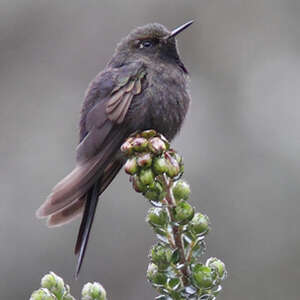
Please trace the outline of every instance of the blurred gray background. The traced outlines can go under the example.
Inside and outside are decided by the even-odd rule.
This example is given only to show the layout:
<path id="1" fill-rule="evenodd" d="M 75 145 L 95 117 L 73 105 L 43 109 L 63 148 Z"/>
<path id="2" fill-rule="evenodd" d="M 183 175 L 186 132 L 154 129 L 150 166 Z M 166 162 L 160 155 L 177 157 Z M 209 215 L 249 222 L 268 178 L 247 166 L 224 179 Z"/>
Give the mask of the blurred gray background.
<path id="1" fill-rule="evenodd" d="M 196 19 L 195 24 L 177 39 L 182 58 L 191 74 L 192 107 L 184 127 L 173 145 L 184 155 L 186 167 L 185 176 L 192 186 L 192 203 L 199 210 L 209 215 L 213 228 L 207 239 L 208 256 L 217 256 L 226 262 L 230 277 L 223 283 L 224 290 L 219 298 L 224 300 L 281 299 L 299 299 L 300 261 L 300 201 L 300 0 L 206 0 L 184 1 L 180 0 L 58 1 L 33 1 L 1 0 L 0 5 L 0 151 L 0 299 L 28 299 L 31 292 L 38 287 L 41 276 L 50 270 L 57 272 L 71 285 L 74 295 L 78 298 L 82 283 L 93 280 L 100 281 L 106 288 L 110 299 L 153 299 L 156 293 L 145 279 L 148 250 L 155 239 L 151 229 L 143 220 L 150 205 L 130 188 L 127 177 L 122 172 L 103 196 L 103 201 L 97 215 L 83 268 L 78 281 L 73 280 L 75 264 L 73 249 L 80 220 L 58 229 L 49 230 L 41 221 L 35 219 L 34 212 L 44 200 L 54 184 L 73 168 L 78 134 L 77 125 L 84 92 L 89 82 L 105 65 L 119 40 L 136 26 L 151 22 L 160 22 L 171 29 L 191 19 Z"/>

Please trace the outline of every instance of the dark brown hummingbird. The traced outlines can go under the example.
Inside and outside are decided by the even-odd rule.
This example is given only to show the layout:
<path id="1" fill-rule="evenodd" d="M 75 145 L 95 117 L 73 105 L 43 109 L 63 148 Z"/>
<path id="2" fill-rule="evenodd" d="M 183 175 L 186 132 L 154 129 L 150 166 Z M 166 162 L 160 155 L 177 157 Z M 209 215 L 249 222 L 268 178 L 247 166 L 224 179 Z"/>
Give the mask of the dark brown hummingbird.
<path id="1" fill-rule="evenodd" d="M 81 267 L 85 252 L 99 197 L 112 181 L 124 164 L 125 160 L 120 151 L 120 147 L 127 137 L 134 132 L 149 129 L 153 129 L 164 135 L 167 139 L 171 140 L 181 128 L 190 103 L 190 97 L 187 87 L 188 73 L 179 56 L 175 36 L 191 25 L 193 20 L 171 31 L 160 24 L 155 23 L 136 28 L 118 44 L 112 58 L 103 71 L 98 74 L 90 84 L 86 92 L 81 112 L 79 142 L 77 149 L 76 168 L 56 185 L 44 203 L 37 211 L 36 215 L 40 218 L 48 217 L 48 226 L 58 226 L 69 222 L 78 216 L 82 215 L 82 219 L 75 248 L 75 255 L 79 254 L 76 272 L 77 277 Z"/>

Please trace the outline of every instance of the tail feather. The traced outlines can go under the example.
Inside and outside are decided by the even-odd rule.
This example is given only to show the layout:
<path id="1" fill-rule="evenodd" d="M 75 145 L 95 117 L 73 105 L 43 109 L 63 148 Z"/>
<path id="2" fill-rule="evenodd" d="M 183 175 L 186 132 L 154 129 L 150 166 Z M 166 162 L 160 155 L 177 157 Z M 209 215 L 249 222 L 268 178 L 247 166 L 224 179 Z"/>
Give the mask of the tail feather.
<path id="1" fill-rule="evenodd" d="M 74 219 L 82 214 L 84 207 L 86 196 L 86 194 L 80 198 L 75 200 L 69 205 L 63 208 L 57 212 L 52 214 L 49 218 L 47 222 L 48 227 L 52 227 L 59 226 L 66 224 L 70 222 Z M 111 182 L 115 176 L 116 176 L 123 164 L 121 161 L 115 161 L 109 165 L 105 170 L 103 176 L 102 183 L 99 192 L 99 197 Z"/>
<path id="2" fill-rule="evenodd" d="M 87 195 L 86 203 L 82 220 L 78 234 L 76 245 L 74 250 L 75 254 L 79 254 L 75 276 L 78 277 L 84 257 L 88 241 L 89 235 L 92 225 L 96 208 L 98 201 L 100 195 L 107 187 L 118 173 L 123 164 L 123 162 L 119 160 L 116 160 L 105 168 L 103 175 L 97 183 L 98 186 L 94 185 L 91 189 Z M 98 192 L 97 197 L 96 195 L 95 192 Z"/>
<path id="3" fill-rule="evenodd" d="M 73 171 L 56 185 L 42 206 L 37 210 L 36 214 L 38 218 L 49 217 L 48 222 L 48 226 L 58 226 L 67 223 L 83 212 L 83 216 L 79 231 L 75 249 L 75 253 L 79 255 L 76 273 L 76 278 L 80 270 L 86 249 L 98 201 L 98 198 L 111 182 L 118 172 L 124 163 L 118 155 L 119 148 L 124 138 L 128 136 L 126 127 L 121 130 L 117 126 L 110 135 L 109 139 L 103 143 L 103 148 L 94 156 L 86 160 L 80 160 Z"/>
<path id="4" fill-rule="evenodd" d="M 38 218 L 43 218 L 55 213 L 68 206 L 77 199 L 82 197 L 92 185 L 95 179 L 93 178 L 96 174 L 98 170 L 96 166 L 98 160 L 94 160 L 83 165 L 78 165 L 72 172 L 59 182 L 53 189 L 52 193 L 48 197 L 41 207 L 37 210 L 36 214 Z"/>
<path id="5" fill-rule="evenodd" d="M 79 199 L 78 199 L 71 204 L 65 208 L 54 214 L 50 216 L 47 222 L 48 227 L 60 226 L 66 224 L 70 222 L 81 215 L 83 211 L 86 196 L 84 196 Z"/>
<path id="6" fill-rule="evenodd" d="M 75 277 L 77 278 L 81 268 L 86 249 L 90 232 L 95 214 L 96 209 L 98 202 L 99 192 L 100 188 L 101 180 L 98 180 L 88 192 L 87 197 L 85 204 L 84 214 L 81 223 L 77 240 L 75 248 L 75 254 L 79 254 L 78 261 L 76 269 Z"/>
<path id="7" fill-rule="evenodd" d="M 71 203 L 84 196 L 87 192 L 99 178 L 99 176 L 119 149 L 122 139 L 118 139 L 118 134 L 116 137 L 106 144 L 102 151 L 97 154 L 96 156 L 85 162 L 78 164 L 74 170 L 57 184 L 53 189 L 52 193 L 48 197 L 41 207 L 37 210 L 36 215 L 39 218 L 43 218 L 51 215 L 54 213 L 58 212 L 71 204 Z"/>

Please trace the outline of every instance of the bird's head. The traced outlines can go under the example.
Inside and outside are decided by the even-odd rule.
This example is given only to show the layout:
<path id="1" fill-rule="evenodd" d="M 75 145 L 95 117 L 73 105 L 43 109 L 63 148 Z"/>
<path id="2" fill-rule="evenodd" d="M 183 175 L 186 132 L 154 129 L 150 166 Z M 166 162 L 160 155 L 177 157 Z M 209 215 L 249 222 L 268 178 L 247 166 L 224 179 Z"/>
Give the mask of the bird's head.
<path id="1" fill-rule="evenodd" d="M 185 29 L 189 27 L 194 21 L 190 21 L 172 31 L 170 31 L 163 25 L 156 23 L 148 24 L 137 28 L 132 31 L 124 38 L 118 44 L 111 62 L 114 65 L 119 65 L 137 60 L 138 59 L 145 59 L 149 61 L 157 60 L 172 62 L 181 64 L 184 69 L 185 69 L 179 57 L 176 42 L 176 36 Z"/>

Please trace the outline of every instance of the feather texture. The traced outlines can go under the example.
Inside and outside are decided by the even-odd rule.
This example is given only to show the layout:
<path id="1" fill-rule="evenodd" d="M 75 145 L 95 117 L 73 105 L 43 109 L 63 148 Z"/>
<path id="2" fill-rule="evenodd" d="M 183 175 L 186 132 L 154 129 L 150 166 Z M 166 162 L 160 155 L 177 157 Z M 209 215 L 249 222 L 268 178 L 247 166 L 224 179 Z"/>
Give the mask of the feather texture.
<path id="1" fill-rule="evenodd" d="M 115 90 L 106 105 L 106 112 L 109 120 L 118 123 L 116 124 L 121 124 L 124 120 L 132 100 L 134 96 L 139 94 L 141 91 L 141 80 L 146 75 L 142 72 L 136 75 L 136 77 L 132 78 L 125 83 L 119 90 Z M 124 80 L 121 82 L 124 83 Z"/>
<path id="2" fill-rule="evenodd" d="M 82 197 L 76 200 L 70 205 L 66 207 L 60 211 L 51 215 L 49 218 L 47 223 L 48 227 L 60 226 L 68 223 L 74 219 L 82 214 L 84 208 L 85 200 L 85 196 Z"/>
<path id="3" fill-rule="evenodd" d="M 117 160 L 108 165 L 108 166 L 100 179 L 93 187 L 87 195 L 85 205 L 84 213 L 80 227 L 74 251 L 75 254 L 79 254 L 78 261 L 76 269 L 76 273 L 75 276 L 77 277 L 80 271 L 87 245 L 89 236 L 91 229 L 95 213 L 96 208 L 98 203 L 99 197 L 101 194 L 111 182 L 117 174 L 122 166 L 124 162 Z"/>

